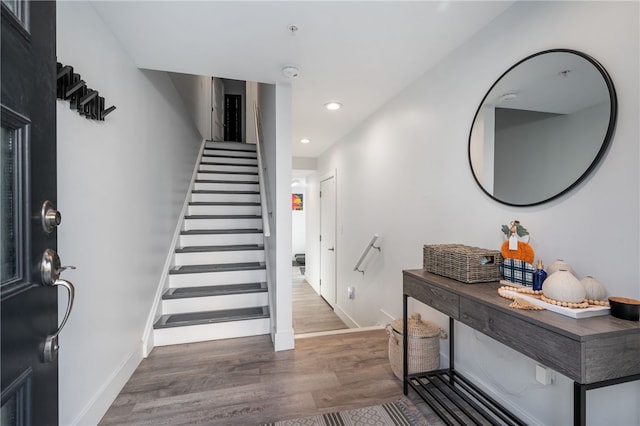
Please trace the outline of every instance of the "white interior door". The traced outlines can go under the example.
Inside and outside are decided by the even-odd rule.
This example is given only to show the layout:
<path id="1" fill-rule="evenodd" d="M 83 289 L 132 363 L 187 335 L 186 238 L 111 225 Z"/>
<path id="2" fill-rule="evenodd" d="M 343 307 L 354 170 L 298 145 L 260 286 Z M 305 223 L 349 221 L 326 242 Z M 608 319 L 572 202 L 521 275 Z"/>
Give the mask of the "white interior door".
<path id="1" fill-rule="evenodd" d="M 336 237 L 336 202 L 335 177 L 332 176 L 320 182 L 320 203 L 321 207 L 320 216 L 320 265 L 321 269 L 320 282 L 320 294 L 333 308 L 337 302 L 336 297 L 336 258 L 337 248 L 335 243 Z"/>

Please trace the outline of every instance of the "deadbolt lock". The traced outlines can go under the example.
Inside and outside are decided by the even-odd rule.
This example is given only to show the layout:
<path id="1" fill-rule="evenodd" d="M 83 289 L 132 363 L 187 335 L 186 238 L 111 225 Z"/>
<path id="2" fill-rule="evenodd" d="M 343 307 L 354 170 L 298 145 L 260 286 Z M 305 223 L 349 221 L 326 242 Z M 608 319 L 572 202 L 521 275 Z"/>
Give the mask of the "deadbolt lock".
<path id="1" fill-rule="evenodd" d="M 51 202 L 47 200 L 43 203 L 41 215 L 43 228 L 46 233 L 51 233 L 56 227 L 60 225 L 61 221 L 61 213 L 57 210 L 56 210 Z"/>

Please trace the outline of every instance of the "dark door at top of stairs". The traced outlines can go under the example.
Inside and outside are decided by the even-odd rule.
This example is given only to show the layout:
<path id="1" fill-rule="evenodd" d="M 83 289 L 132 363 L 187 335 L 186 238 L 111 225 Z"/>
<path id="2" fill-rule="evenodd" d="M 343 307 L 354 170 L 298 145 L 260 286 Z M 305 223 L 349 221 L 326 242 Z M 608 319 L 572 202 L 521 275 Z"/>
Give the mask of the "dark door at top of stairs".
<path id="1" fill-rule="evenodd" d="M 242 142 L 242 95 L 226 94 L 225 97 L 225 108 L 224 117 L 225 121 L 224 132 L 224 137 L 225 141 Z"/>
<path id="2" fill-rule="evenodd" d="M 52 1 L 17 1 L 1 1 L 1 151 L 0 156 L 2 177 L 0 209 L 1 265 L 0 305 L 1 319 L 1 396 L 0 423 L 4 426 L 29 425 L 58 425 L 58 359 L 44 360 L 43 345 L 48 336 L 54 335 L 58 326 L 57 287 L 49 285 L 44 286 L 40 266 L 45 250 L 55 250 L 57 238 L 54 223 L 48 222 L 44 227 L 42 215 L 45 199 L 56 205 L 56 4 Z M 56 262 L 52 260 L 49 275 L 56 275 Z M 51 211 L 53 221 L 57 223 L 55 211 Z M 54 338 L 47 347 L 54 348 Z"/>

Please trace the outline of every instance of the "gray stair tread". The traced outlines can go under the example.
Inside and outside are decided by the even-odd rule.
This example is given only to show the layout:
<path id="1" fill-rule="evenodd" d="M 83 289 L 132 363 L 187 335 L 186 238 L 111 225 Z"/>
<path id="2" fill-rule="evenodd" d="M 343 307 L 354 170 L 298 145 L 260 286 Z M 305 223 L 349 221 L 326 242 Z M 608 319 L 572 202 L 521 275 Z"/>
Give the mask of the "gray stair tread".
<path id="1" fill-rule="evenodd" d="M 257 163 L 255 164 L 250 164 L 234 163 L 219 161 L 206 161 L 208 162 L 201 161 L 200 164 L 203 165 L 215 165 L 232 166 L 249 167 L 253 168 L 257 168 Z"/>
<path id="2" fill-rule="evenodd" d="M 248 181 L 226 180 L 204 179 L 198 179 L 194 181 L 197 183 L 210 183 L 231 184 L 251 184 L 256 185 L 259 183 L 256 181 Z"/>
<path id="3" fill-rule="evenodd" d="M 253 156 L 251 151 L 239 151 L 229 152 L 233 150 L 224 150 L 227 152 L 209 153 L 204 153 L 202 157 L 215 158 L 223 158 L 246 159 L 257 159 L 257 155 L 253 152 Z M 208 150 L 213 150 L 212 148 Z"/>
<path id="4" fill-rule="evenodd" d="M 191 246 L 179 248 L 174 251 L 177 253 L 185 253 L 208 252 L 215 252 L 236 251 L 259 250 L 263 250 L 265 245 L 251 244 L 247 244 L 245 245 L 235 245 L 213 246 Z"/>
<path id="5" fill-rule="evenodd" d="M 235 175 L 243 175 L 254 176 L 258 175 L 258 172 L 237 171 L 216 171 L 202 170 L 198 170 L 198 173 L 209 174 L 225 174 L 230 175 L 228 174 Z"/>
<path id="6" fill-rule="evenodd" d="M 231 229 L 209 230 L 195 230 L 181 231 L 181 235 L 206 235 L 235 234 L 239 234 L 262 233 L 263 231 L 259 229 L 246 229 Z"/>
<path id="7" fill-rule="evenodd" d="M 191 202 L 190 201 L 189 206 L 260 206 L 261 204 L 262 203 L 256 202 Z"/>
<path id="8" fill-rule="evenodd" d="M 154 324 L 154 329 L 204 324 L 238 321 L 254 319 L 269 318 L 268 306 L 261 307 L 242 308 L 214 311 L 165 315 L 161 316 L 159 320 Z"/>
<path id="9" fill-rule="evenodd" d="M 251 143 L 237 142 L 226 142 L 206 141 L 208 145 L 204 145 L 204 149 L 219 149 L 231 151 L 239 151 L 256 152 L 256 144 Z M 224 146 L 211 146 L 216 144 L 224 144 Z"/>
<path id="10" fill-rule="evenodd" d="M 184 219 L 261 219 L 261 215 L 187 215 Z"/>
<path id="11" fill-rule="evenodd" d="M 210 264 L 200 265 L 188 265 L 176 266 L 168 272 L 173 275 L 177 274 L 202 273 L 215 272 L 238 271 L 253 270 L 258 270 L 265 269 L 265 262 L 245 262 L 243 263 Z"/>
<path id="12" fill-rule="evenodd" d="M 259 191 L 248 191 L 226 190 L 194 190 L 193 189 L 192 194 L 230 194 L 253 195 L 260 195 Z"/>
<path id="13" fill-rule="evenodd" d="M 204 297 L 241 294 L 262 293 L 267 291 L 267 286 L 265 282 L 259 283 L 230 284 L 226 285 L 206 286 L 193 287 L 171 288 L 166 291 L 162 297 L 163 300 L 167 300 L 187 298 L 198 297 Z"/>

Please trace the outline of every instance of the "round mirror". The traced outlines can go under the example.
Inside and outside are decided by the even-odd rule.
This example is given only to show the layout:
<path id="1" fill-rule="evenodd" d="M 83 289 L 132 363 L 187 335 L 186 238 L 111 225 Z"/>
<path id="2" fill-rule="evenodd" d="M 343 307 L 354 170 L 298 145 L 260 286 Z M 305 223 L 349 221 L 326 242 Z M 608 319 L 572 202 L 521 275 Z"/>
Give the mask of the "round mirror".
<path id="1" fill-rule="evenodd" d="M 511 206 L 532 206 L 549 201 L 565 193 L 582 181 L 596 165 L 605 152 L 611 140 L 617 116 L 617 100 L 614 86 L 607 72 L 596 60 L 581 52 L 564 49 L 554 49 L 532 55 L 515 64 L 494 83 L 483 99 L 476 113 L 469 136 L 469 161 L 475 180 L 485 193 L 497 201 Z"/>

